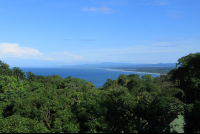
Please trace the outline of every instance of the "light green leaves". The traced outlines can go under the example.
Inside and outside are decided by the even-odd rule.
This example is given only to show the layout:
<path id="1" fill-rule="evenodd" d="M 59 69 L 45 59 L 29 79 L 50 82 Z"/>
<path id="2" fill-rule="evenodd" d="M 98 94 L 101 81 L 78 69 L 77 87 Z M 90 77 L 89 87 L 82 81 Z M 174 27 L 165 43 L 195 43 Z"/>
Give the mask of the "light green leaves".
<path id="1" fill-rule="evenodd" d="M 24 89 L 22 83 L 18 82 L 16 78 L 13 77 L 15 76 L 8 77 L 10 76 L 1 75 L 0 78 L 0 93 L 2 93 L 10 91 L 24 91 L 27 89 Z"/>
<path id="2" fill-rule="evenodd" d="M 50 131 L 42 124 L 34 120 L 27 118 L 22 117 L 19 115 L 14 115 L 10 116 L 8 118 L 0 119 L 0 133 L 49 133 Z"/>

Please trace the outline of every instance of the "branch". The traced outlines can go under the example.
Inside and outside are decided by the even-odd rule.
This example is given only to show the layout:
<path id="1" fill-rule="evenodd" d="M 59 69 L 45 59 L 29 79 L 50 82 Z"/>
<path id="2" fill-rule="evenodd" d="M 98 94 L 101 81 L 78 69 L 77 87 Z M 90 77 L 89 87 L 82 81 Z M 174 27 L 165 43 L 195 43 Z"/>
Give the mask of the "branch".
<path id="1" fill-rule="evenodd" d="M 50 118 L 50 109 L 49 109 L 47 114 L 46 119 L 45 121 L 49 129 L 51 128 L 51 127 L 48 122 L 49 122 Z"/>
<path id="2" fill-rule="evenodd" d="M 148 103 L 142 100 L 140 101 L 143 101 L 145 104 L 150 105 Z"/>

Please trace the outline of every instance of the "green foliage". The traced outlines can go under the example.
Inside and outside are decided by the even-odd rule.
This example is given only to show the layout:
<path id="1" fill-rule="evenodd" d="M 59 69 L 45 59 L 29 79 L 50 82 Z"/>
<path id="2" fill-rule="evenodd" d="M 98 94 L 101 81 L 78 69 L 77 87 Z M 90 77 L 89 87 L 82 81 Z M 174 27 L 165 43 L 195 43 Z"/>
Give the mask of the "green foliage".
<path id="1" fill-rule="evenodd" d="M 184 128 L 186 132 L 192 132 L 190 133 L 200 132 L 200 130 L 198 124 L 198 120 L 197 122 L 199 115 L 199 109 L 196 107 L 199 105 L 198 101 L 200 101 L 200 52 L 192 54 L 191 52 L 189 55 L 179 58 L 176 67 L 179 65 L 179 67 L 170 71 L 169 74 L 170 76 L 171 74 L 171 80 L 175 83 L 177 83 L 177 87 L 181 88 L 184 92 L 185 96 L 184 97 L 180 97 L 180 95 L 177 96 L 181 101 L 187 104 L 194 104 L 194 108 L 191 110 L 185 108 L 184 115 L 185 123 Z"/>
<path id="2" fill-rule="evenodd" d="M 147 82 L 152 82 L 154 78 L 153 78 L 151 74 L 146 74 L 142 76 L 142 79 Z"/>
<path id="3" fill-rule="evenodd" d="M 137 74 L 131 74 L 127 76 L 127 77 L 131 80 L 135 78 L 139 78 L 139 75 Z"/>
<path id="4" fill-rule="evenodd" d="M 30 81 L 36 81 L 37 79 L 37 75 L 35 75 L 31 72 L 26 72 L 27 76 L 27 80 Z"/>
<path id="5" fill-rule="evenodd" d="M 77 96 L 76 92 L 72 91 L 68 92 L 69 94 L 68 93 L 69 98 L 64 94 L 60 95 L 56 95 L 56 93 L 60 93 L 62 91 L 57 92 L 54 90 L 45 90 L 41 93 L 35 93 L 28 97 L 24 98 L 18 98 L 10 100 L 11 104 L 9 102 L 7 106 L 5 106 L 3 114 L 4 118 L 9 117 L 12 115 L 20 115 L 25 118 L 29 118 L 35 120 L 43 122 L 45 126 L 50 130 L 52 125 L 54 129 L 51 131 L 56 131 L 57 127 L 56 123 L 57 123 L 59 118 L 61 120 L 63 124 L 63 129 L 62 127 L 63 132 L 72 132 L 73 129 L 74 131 L 73 123 L 76 120 L 72 120 L 74 117 L 72 113 L 70 118 L 69 114 L 70 116 L 70 109 L 66 106 L 75 104 L 75 100 L 72 98 L 77 97 Z M 4 114 L 11 110 L 13 112 L 9 114 Z M 71 125 L 66 125 L 71 122 L 72 122 Z M 56 96 L 51 96 L 54 94 Z M 65 93 L 67 93 L 66 90 Z M 66 115 L 63 114 L 65 113 Z"/>
<path id="6" fill-rule="evenodd" d="M 42 91 L 45 87 L 46 89 L 47 83 L 46 86 L 43 84 L 38 82 L 32 81 L 30 82 L 29 83 L 30 86 L 26 88 L 28 89 L 33 92 L 33 91 L 38 92 Z M 50 86 L 50 85 L 49 84 L 49 86 Z"/>
<path id="7" fill-rule="evenodd" d="M 84 92 L 86 92 L 90 90 L 94 90 L 95 88 L 95 86 L 91 83 L 88 81 L 86 81 L 83 86 L 81 91 Z"/>
<path id="8" fill-rule="evenodd" d="M 85 133 L 86 132 L 115 132 L 117 133 L 122 131 L 125 130 L 124 132 L 133 132 L 135 124 L 132 124 L 136 121 L 132 120 L 132 121 L 128 119 L 135 118 L 130 115 L 130 118 L 126 118 L 124 115 L 127 113 L 130 113 L 130 110 L 126 109 L 125 107 L 129 108 L 128 107 L 127 105 L 132 106 L 130 107 L 135 106 L 130 102 L 134 102 L 134 101 L 130 94 L 129 94 L 127 89 L 123 87 L 122 87 L 114 89 L 110 88 L 109 90 L 105 91 L 106 90 L 100 91 L 96 90 L 89 93 L 84 96 L 84 99 L 80 105 L 78 105 L 73 109 L 76 114 L 79 121 L 79 123 L 81 127 L 81 132 Z"/>
<path id="9" fill-rule="evenodd" d="M 8 118 L 0 119 L 0 133 L 49 133 L 49 130 L 42 124 L 34 120 L 28 118 L 24 118 L 19 115 L 14 115 L 10 116 Z"/>
<path id="10" fill-rule="evenodd" d="M 61 88 L 67 88 L 78 92 L 82 91 L 81 92 L 84 90 L 88 90 L 86 89 L 87 87 L 88 86 L 84 84 L 86 84 L 85 80 L 77 78 L 73 78 L 70 77 L 66 78 L 65 78 L 61 84 Z"/>
<path id="11" fill-rule="evenodd" d="M 7 69 L 11 66 L 10 65 L 6 63 L 5 63 L 0 60 L 0 68 Z"/>
<path id="12" fill-rule="evenodd" d="M 178 84 L 180 88 L 182 88 L 187 95 L 184 101 L 185 102 L 188 104 L 191 103 L 195 103 L 193 102 L 197 99 L 199 99 L 200 92 L 199 88 L 200 88 L 200 52 L 193 54 L 192 53 L 188 55 L 181 58 L 179 58 L 178 63 L 177 62 L 176 66 L 180 65 L 181 66 L 176 69 L 172 70 L 169 74 L 173 75 L 172 76 L 173 81 L 178 80 L 179 84 Z"/>
<path id="13" fill-rule="evenodd" d="M 12 77 L 8 76 L 2 75 L 0 77 L 0 93 L 2 93 L 10 91 L 24 91 L 27 89 L 24 89 L 22 83 L 18 82 L 14 76 L 10 76 Z"/>
<path id="14" fill-rule="evenodd" d="M 129 92 L 133 93 L 134 92 L 140 91 L 144 91 L 144 83 L 143 85 L 144 82 L 138 77 L 132 77 L 131 79 L 127 84 L 127 85 Z"/>
<path id="15" fill-rule="evenodd" d="M 172 126 L 168 125 L 179 115 L 183 115 L 186 123 L 184 127 L 185 132 L 200 132 L 199 112 L 200 102 L 199 92 L 200 87 L 199 82 L 199 59 L 200 53 L 195 53 L 179 59 L 180 67 L 172 70 L 165 76 L 154 78 L 150 75 L 143 75 L 141 80 L 137 74 L 132 74 L 128 75 L 122 74 L 115 80 L 108 79 L 102 88 L 95 89 L 95 87 L 92 82 L 77 78 L 68 77 L 64 79 L 58 75 L 46 76 L 48 77 L 35 75 L 31 72 L 27 72 L 27 79 L 21 69 L 16 67 L 11 70 L 7 64 L 0 61 L 0 133 L 20 133 L 35 133 L 39 132 L 44 133 L 125 133 L 169 133 Z"/>
<path id="16" fill-rule="evenodd" d="M 46 77 L 48 78 L 48 82 L 53 85 L 56 85 L 59 90 L 61 87 L 61 83 L 63 80 L 63 78 L 58 75 L 54 75 L 56 74 L 52 75 L 51 77 Z"/>
<path id="17" fill-rule="evenodd" d="M 114 88 L 118 87 L 118 80 L 115 80 L 107 79 L 107 81 L 103 86 L 101 90 L 108 90 L 110 88 Z"/>
<path id="18" fill-rule="evenodd" d="M 122 86 L 126 86 L 129 81 L 129 79 L 125 74 L 121 74 L 118 79 L 118 83 Z"/>
<path id="19" fill-rule="evenodd" d="M 29 96 L 33 93 L 25 91 L 21 91 L 17 90 L 19 91 L 9 91 L 4 93 L 0 93 L 0 101 L 6 102 L 11 99 L 21 98 L 27 96 Z"/>
<path id="20" fill-rule="evenodd" d="M 9 65 L 5 63 L 0 60 L 0 75 L 14 76 L 12 75 L 14 75 L 14 71 L 10 69 L 9 70 Z"/>
<path id="21" fill-rule="evenodd" d="M 13 68 L 14 74 L 15 75 L 17 80 L 20 80 L 22 82 L 23 78 L 24 80 L 26 76 L 25 75 L 23 71 L 22 73 L 22 70 L 20 68 L 16 67 Z M 22 79 L 22 80 L 21 80 L 21 79 Z"/>
<path id="22" fill-rule="evenodd" d="M 195 101 L 195 102 L 192 108 L 188 109 L 185 110 L 185 115 L 184 113 L 185 118 L 184 119 L 186 123 L 190 123 L 189 124 L 185 124 L 184 127 L 185 132 L 188 133 L 200 133 L 200 113 L 199 115 L 200 107 L 200 101 Z"/>

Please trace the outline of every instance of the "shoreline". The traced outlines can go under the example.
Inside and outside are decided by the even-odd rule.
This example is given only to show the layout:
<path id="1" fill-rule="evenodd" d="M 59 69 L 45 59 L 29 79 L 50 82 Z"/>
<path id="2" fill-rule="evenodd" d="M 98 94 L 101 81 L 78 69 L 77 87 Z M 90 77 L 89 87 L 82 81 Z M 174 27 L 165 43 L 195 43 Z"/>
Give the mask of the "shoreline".
<path id="1" fill-rule="evenodd" d="M 95 68 L 98 69 L 102 69 L 106 70 L 115 71 L 127 72 L 131 72 L 142 73 L 155 74 L 156 74 L 160 75 L 160 73 L 156 73 L 148 72 L 139 72 L 130 70 L 118 69 L 104 68 Z"/>

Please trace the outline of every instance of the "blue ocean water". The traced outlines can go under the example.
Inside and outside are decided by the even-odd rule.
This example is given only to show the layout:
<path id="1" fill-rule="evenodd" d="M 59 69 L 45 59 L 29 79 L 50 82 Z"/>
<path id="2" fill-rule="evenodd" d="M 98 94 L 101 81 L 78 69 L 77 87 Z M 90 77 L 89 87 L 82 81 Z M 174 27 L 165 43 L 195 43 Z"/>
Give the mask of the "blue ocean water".
<path id="1" fill-rule="evenodd" d="M 95 86 L 95 88 L 102 87 L 106 82 L 109 77 L 111 78 L 109 79 L 116 80 L 119 76 L 119 75 L 123 74 L 127 75 L 132 74 L 139 74 L 140 78 L 143 76 L 141 75 L 150 74 L 155 78 L 156 77 L 160 77 L 160 74 L 153 73 L 135 72 L 119 70 L 107 69 L 95 68 L 97 69 L 91 68 L 20 68 L 24 73 L 27 77 L 26 72 L 30 72 L 29 71 L 36 75 L 50 76 L 54 74 L 57 75 L 58 75 L 63 78 L 70 76 L 73 78 L 77 78 L 84 79 L 87 81 L 92 81 L 92 82 Z"/>

